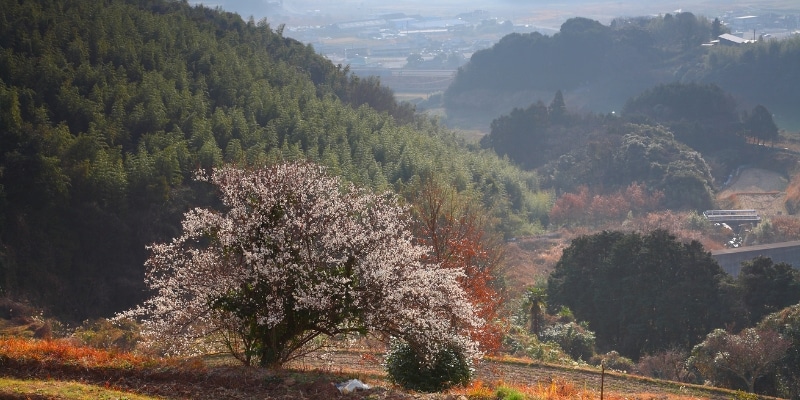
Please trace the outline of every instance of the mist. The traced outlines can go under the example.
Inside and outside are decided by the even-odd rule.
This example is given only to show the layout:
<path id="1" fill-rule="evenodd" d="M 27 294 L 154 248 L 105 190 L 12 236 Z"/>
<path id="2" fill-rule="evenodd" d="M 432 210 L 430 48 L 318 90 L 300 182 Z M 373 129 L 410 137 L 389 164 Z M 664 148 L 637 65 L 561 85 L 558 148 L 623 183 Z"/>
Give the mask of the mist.
<path id="1" fill-rule="evenodd" d="M 687 11 L 712 18 L 737 9 L 754 9 L 753 2 L 733 1 L 647 1 L 571 0 L 564 1 L 506 0 L 488 2 L 477 1 L 446 0 L 434 2 L 418 0 L 407 0 L 388 2 L 380 0 L 258 0 L 217 0 L 213 1 L 191 1 L 190 4 L 200 4 L 212 8 L 220 7 L 224 10 L 237 13 L 247 20 L 251 16 L 257 21 L 265 18 L 273 25 L 284 24 L 288 27 L 324 24 L 375 17 L 387 14 L 400 13 L 430 17 L 445 17 L 478 10 L 488 11 L 492 17 L 517 23 L 533 23 L 557 27 L 567 19 L 578 16 L 594 19 L 602 23 L 609 23 L 614 17 L 655 15 Z M 773 11 L 798 7 L 789 1 L 778 0 L 759 4 L 758 7 L 768 8 Z"/>

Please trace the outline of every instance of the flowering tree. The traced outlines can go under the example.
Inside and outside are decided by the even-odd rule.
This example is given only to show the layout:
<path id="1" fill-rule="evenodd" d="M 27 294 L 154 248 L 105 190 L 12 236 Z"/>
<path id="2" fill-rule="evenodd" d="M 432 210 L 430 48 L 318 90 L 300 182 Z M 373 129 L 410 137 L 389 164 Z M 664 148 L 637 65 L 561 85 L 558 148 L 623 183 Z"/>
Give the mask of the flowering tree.
<path id="1" fill-rule="evenodd" d="M 758 325 L 759 329 L 766 330 L 774 330 L 782 335 L 786 340 L 790 341 L 791 345 L 787 350 L 785 355 L 778 363 L 778 368 L 779 378 L 784 384 L 782 389 L 777 393 L 780 397 L 796 399 L 800 398 L 800 368 L 797 367 L 800 365 L 800 302 L 798 304 L 785 308 L 764 318 Z"/>
<path id="2" fill-rule="evenodd" d="M 152 245 L 145 280 L 156 295 L 125 315 L 142 317 L 146 337 L 167 345 L 168 351 L 179 352 L 220 339 L 232 353 L 248 365 L 255 356 L 262 366 L 277 366 L 298 356 L 300 349 L 320 335 L 375 332 L 400 337 L 415 346 L 421 354 L 433 354 L 444 346 L 457 346 L 471 356 L 478 355 L 474 341 L 459 332 L 482 325 L 458 281 L 464 272 L 422 260 L 428 249 L 413 243 L 405 211 L 391 194 L 372 194 L 328 176 L 320 166 L 295 162 L 251 171 L 229 167 L 215 170 L 210 177 L 199 176 L 218 187 L 225 212 L 197 208 L 184 214 L 183 234 L 169 243 Z"/>
<path id="3" fill-rule="evenodd" d="M 725 374 L 729 374 L 745 384 L 749 392 L 753 393 L 755 384 L 758 379 L 772 372 L 777 363 L 791 346 L 791 341 L 784 338 L 773 330 L 761 330 L 754 328 L 748 328 L 737 334 L 731 334 L 721 329 L 717 329 L 710 333 L 703 342 L 694 347 L 689 363 L 700 371 L 703 376 L 718 383 L 725 379 Z"/>

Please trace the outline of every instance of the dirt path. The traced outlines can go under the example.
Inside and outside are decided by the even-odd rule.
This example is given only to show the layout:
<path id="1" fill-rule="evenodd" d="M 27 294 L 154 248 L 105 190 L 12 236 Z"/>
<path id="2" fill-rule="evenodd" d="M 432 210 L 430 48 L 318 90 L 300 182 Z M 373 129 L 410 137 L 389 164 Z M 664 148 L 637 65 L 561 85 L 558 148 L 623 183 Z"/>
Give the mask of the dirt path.
<path id="1" fill-rule="evenodd" d="M 513 361 L 485 360 L 476 366 L 476 378 L 486 382 L 502 382 L 529 386 L 558 384 L 567 381 L 580 390 L 593 390 L 599 393 L 601 377 L 600 371 L 586 367 L 574 368 L 547 364 Z M 649 394 L 668 394 L 700 399 L 729 399 L 733 397 L 733 392 L 693 385 L 683 385 L 673 382 L 650 379 L 628 374 L 606 372 L 604 384 L 605 391 L 611 393 L 638 395 Z M 372 353 L 356 351 L 337 351 L 320 354 L 312 354 L 293 364 L 292 367 L 311 369 L 325 369 L 335 372 L 357 371 L 379 375 L 384 375 L 380 356 Z"/>

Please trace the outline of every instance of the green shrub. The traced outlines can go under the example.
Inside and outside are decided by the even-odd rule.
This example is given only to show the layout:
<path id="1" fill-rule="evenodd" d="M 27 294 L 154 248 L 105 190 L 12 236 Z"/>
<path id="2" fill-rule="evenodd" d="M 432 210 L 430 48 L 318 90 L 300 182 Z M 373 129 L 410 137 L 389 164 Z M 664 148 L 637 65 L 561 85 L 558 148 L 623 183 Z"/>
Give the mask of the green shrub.
<path id="1" fill-rule="evenodd" d="M 423 354 L 418 353 L 412 346 L 405 342 L 395 341 L 392 345 L 386 357 L 385 367 L 390 381 L 407 389 L 425 392 L 438 392 L 457 385 L 467 385 L 471 379 L 473 372 L 472 363 L 463 350 L 451 345 L 443 348 L 427 362 Z"/>
<path id="2" fill-rule="evenodd" d="M 745 392 L 746 391 L 737 390 L 734 395 L 733 399 L 736 400 L 756 400 L 760 397 L 757 395 L 758 394 Z"/>
<path id="3" fill-rule="evenodd" d="M 544 329 L 538 338 L 543 342 L 552 342 L 557 344 L 568 354 L 574 359 L 587 361 L 594 355 L 595 341 L 595 334 L 586 327 L 573 322 L 567 323 L 556 323 Z"/>
<path id="4" fill-rule="evenodd" d="M 597 355 L 591 358 L 590 364 L 598 366 L 602 364 L 608 369 L 627 373 L 633 371 L 635 367 L 634 363 L 631 359 L 621 356 L 617 351 L 611 351 L 603 355 Z"/>
<path id="5" fill-rule="evenodd" d="M 84 344 L 93 347 L 103 349 L 115 349 L 123 351 L 132 351 L 140 340 L 139 327 L 134 321 L 128 319 L 110 320 L 103 318 L 90 321 L 88 320 L 83 322 L 82 326 L 76 329 L 73 336 L 79 340 Z"/>
<path id="6" fill-rule="evenodd" d="M 567 307 L 562 305 L 558 311 L 557 315 L 558 317 L 558 321 L 562 323 L 566 323 L 575 322 L 575 318 L 573 313 L 572 310 Z"/>
<path id="7" fill-rule="evenodd" d="M 541 362 L 566 364 L 573 361 L 571 357 L 563 351 L 557 343 L 540 341 L 536 335 L 531 334 L 525 329 L 518 326 L 512 326 L 504 337 L 502 347 L 505 352 L 511 355 L 520 357 L 524 356 Z"/>
<path id="8" fill-rule="evenodd" d="M 525 400 L 526 398 L 524 394 L 512 388 L 505 386 L 499 386 L 496 391 L 496 398 L 499 400 Z"/>

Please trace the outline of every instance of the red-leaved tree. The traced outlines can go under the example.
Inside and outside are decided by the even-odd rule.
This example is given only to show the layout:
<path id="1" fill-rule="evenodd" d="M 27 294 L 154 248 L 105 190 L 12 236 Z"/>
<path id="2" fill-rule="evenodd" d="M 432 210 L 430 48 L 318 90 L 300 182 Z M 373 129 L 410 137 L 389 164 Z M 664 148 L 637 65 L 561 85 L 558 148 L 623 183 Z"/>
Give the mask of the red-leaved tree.
<path id="1" fill-rule="evenodd" d="M 458 193 L 451 187 L 445 184 L 438 183 L 433 179 L 427 179 L 418 189 L 412 200 L 412 212 L 415 218 L 415 233 L 422 243 L 431 249 L 428 260 L 445 268 L 464 271 L 464 275 L 459 278 L 459 282 L 466 293 L 478 316 L 488 323 L 469 332 L 473 339 L 479 342 L 483 351 L 494 352 L 500 348 L 503 331 L 498 319 L 502 300 L 497 279 L 503 256 L 502 243 L 501 239 L 494 229 L 494 222 L 484 209 L 467 195 Z"/>
<path id="2" fill-rule="evenodd" d="M 590 204 L 589 191 L 587 186 L 584 185 L 579 187 L 577 193 L 565 193 L 558 198 L 549 213 L 549 218 L 551 223 L 558 224 L 575 225 L 583 222 L 588 205 Z"/>
<path id="3" fill-rule="evenodd" d="M 662 191 L 650 191 L 642 184 L 634 182 L 623 190 L 607 193 L 597 193 L 592 195 L 587 186 L 580 186 L 576 193 L 565 193 L 557 199 L 549 214 L 550 222 L 554 224 L 561 224 L 571 226 L 582 224 L 600 225 L 605 223 L 625 220 L 629 213 L 640 215 L 656 210 L 664 196 Z"/>

